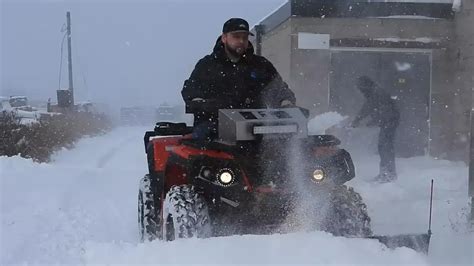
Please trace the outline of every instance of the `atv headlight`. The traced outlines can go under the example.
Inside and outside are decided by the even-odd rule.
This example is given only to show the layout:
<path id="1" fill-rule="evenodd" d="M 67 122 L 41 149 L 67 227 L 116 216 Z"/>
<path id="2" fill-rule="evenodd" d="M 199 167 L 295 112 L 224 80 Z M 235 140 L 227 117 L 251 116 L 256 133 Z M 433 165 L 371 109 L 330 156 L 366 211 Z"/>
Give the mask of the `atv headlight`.
<path id="1" fill-rule="evenodd" d="M 219 171 L 217 175 L 217 178 L 220 184 L 224 186 L 227 186 L 233 183 L 235 176 L 232 170 L 227 168 L 224 168 Z"/>
<path id="2" fill-rule="evenodd" d="M 321 169 L 318 169 L 314 170 L 312 177 L 313 181 L 317 182 L 321 182 L 325 178 L 325 174 L 323 170 Z"/>

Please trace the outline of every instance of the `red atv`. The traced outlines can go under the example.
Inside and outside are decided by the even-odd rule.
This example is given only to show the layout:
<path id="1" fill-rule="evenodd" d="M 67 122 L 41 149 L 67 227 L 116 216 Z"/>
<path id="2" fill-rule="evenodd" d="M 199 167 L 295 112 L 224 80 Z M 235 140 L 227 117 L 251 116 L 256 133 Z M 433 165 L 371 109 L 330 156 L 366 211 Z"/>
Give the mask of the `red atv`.
<path id="1" fill-rule="evenodd" d="M 191 139 L 192 128 L 183 123 L 158 122 L 154 130 L 146 133 L 144 139 L 150 172 L 140 182 L 138 217 L 141 241 L 154 239 L 173 240 L 177 238 L 204 237 L 238 234 L 261 234 L 305 229 L 310 230 L 325 230 L 336 235 L 371 236 L 370 219 L 360 195 L 343 184 L 354 177 L 354 167 L 349 153 L 343 149 L 338 148 L 339 140 L 329 135 L 308 136 L 307 119 L 299 107 L 282 109 L 245 109 L 219 110 L 219 137 L 212 141 Z"/>
<path id="2" fill-rule="evenodd" d="M 393 236 L 372 236 L 367 208 L 360 195 L 343 184 L 356 176 L 350 153 L 338 147 L 340 141 L 332 135 L 307 135 L 307 115 L 299 108 L 279 109 L 219 109 L 218 138 L 209 142 L 191 138 L 192 128 L 183 123 L 158 122 L 154 130 L 146 133 L 144 139 L 150 173 L 141 179 L 138 200 L 138 217 L 141 240 L 173 240 L 178 238 L 222 236 L 237 234 L 261 234 L 280 233 L 298 230 L 323 230 L 339 236 L 375 238 L 389 247 L 405 246 L 423 252 L 428 252 L 431 230 L 426 234 L 413 234 Z"/>

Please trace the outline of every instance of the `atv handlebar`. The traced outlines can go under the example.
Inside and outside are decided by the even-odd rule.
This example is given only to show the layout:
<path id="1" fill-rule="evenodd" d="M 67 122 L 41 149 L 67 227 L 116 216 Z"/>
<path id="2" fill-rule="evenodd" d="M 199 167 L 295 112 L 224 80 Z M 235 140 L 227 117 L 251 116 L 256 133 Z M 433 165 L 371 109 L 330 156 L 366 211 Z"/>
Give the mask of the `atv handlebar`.
<path id="1" fill-rule="evenodd" d="M 231 105 L 229 101 L 225 101 L 213 99 L 193 99 L 192 101 L 188 101 L 186 104 L 186 108 L 185 112 L 187 113 L 208 112 L 216 112 L 220 109 L 229 109 L 230 104 Z"/>

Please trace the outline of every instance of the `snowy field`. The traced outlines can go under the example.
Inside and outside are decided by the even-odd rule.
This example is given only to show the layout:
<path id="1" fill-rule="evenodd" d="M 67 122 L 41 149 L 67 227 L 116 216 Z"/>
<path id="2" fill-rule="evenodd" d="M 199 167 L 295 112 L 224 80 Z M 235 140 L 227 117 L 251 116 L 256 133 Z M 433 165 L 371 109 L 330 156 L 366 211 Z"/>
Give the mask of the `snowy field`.
<path id="1" fill-rule="evenodd" d="M 378 172 L 378 157 L 367 150 L 368 145 L 356 141 L 358 146 L 345 146 L 353 155 L 357 170 L 357 177 L 349 182 L 364 198 L 368 206 L 374 232 L 378 234 L 423 233 L 428 229 L 430 179 L 435 179 L 433 222 L 433 234 L 429 256 L 420 254 L 406 248 L 388 249 L 375 240 L 342 238 L 321 232 L 300 232 L 284 235 L 258 236 L 253 235 L 200 239 L 180 240 L 173 242 L 138 243 L 137 204 L 138 181 L 147 169 L 142 137 L 146 128 L 122 127 L 104 136 L 82 139 L 73 150 L 64 150 L 55 154 L 53 164 L 40 164 L 17 157 L 10 158 L 0 157 L 1 211 L 0 265 L 58 264 L 123 264 L 127 265 L 150 264 L 279 264 L 287 265 L 302 264 L 387 265 L 448 265 L 459 264 L 472 265 L 474 235 L 469 230 L 466 223 L 468 212 L 467 181 L 468 169 L 464 163 L 451 162 L 422 157 L 397 160 L 399 179 L 391 184 L 377 184 L 370 181 Z"/>

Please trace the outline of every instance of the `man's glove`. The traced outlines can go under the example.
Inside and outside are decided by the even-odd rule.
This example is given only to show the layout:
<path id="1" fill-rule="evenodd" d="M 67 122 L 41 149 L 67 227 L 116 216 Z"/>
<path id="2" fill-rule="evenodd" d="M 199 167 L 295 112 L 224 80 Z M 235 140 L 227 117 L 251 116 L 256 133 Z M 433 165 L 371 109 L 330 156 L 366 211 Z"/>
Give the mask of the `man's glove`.
<path id="1" fill-rule="evenodd" d="M 220 99 L 222 100 L 215 99 L 193 98 L 189 103 L 188 105 L 190 110 L 199 112 L 217 112 L 218 109 L 229 109 L 231 105 L 231 100 L 233 99 Z"/>
<path id="2" fill-rule="evenodd" d="M 359 127 L 360 123 L 360 121 L 356 119 L 355 121 L 354 119 L 350 125 L 352 128 L 356 128 Z"/>
<path id="3" fill-rule="evenodd" d="M 192 98 L 190 102 L 186 103 L 186 113 L 192 113 L 203 112 L 208 111 L 209 107 L 208 101 L 206 99 L 200 98 L 196 97 L 198 98 Z"/>
<path id="4" fill-rule="evenodd" d="M 366 127 L 375 127 L 379 126 L 380 122 L 381 121 L 372 118 L 372 119 L 369 120 L 366 125 L 368 126 Z"/>
<path id="5" fill-rule="evenodd" d="M 280 102 L 280 106 L 284 108 L 288 108 L 296 106 L 295 105 L 295 104 L 289 100 L 284 100 Z"/>

